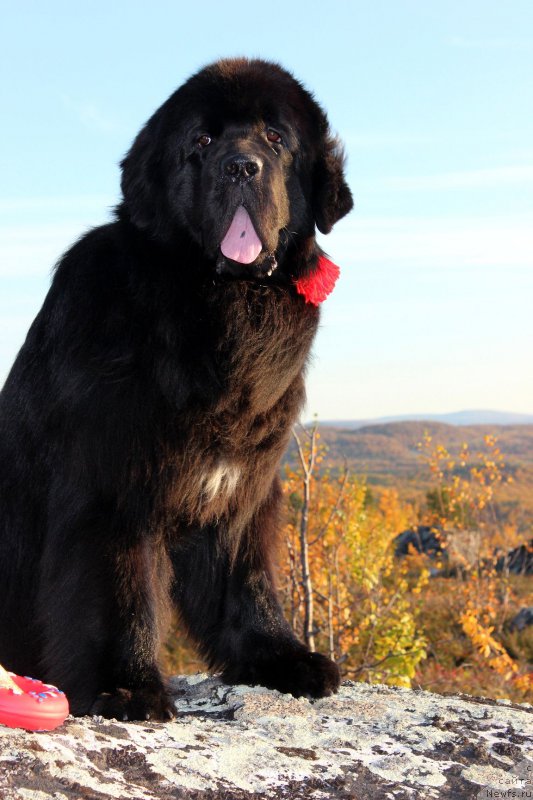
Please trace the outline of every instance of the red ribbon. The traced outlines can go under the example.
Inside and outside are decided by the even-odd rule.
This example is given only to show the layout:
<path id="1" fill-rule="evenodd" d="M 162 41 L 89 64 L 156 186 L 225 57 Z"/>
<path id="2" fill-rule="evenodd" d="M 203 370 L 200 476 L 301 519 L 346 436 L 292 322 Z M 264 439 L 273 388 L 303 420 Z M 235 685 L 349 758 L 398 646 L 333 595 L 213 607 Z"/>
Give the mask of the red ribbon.
<path id="1" fill-rule="evenodd" d="M 303 296 L 307 302 L 317 306 L 331 293 L 340 274 L 340 270 L 338 266 L 322 255 L 318 259 L 317 267 L 310 275 L 299 278 L 295 282 L 297 292 Z"/>

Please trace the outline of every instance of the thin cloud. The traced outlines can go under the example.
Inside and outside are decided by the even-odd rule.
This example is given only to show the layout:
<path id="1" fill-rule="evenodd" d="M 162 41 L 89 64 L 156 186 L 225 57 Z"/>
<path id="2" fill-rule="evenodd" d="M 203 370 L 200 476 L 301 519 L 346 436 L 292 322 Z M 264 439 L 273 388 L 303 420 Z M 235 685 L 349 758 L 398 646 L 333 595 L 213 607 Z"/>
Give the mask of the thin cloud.
<path id="1" fill-rule="evenodd" d="M 533 149 L 524 147 L 516 148 L 516 143 L 519 138 L 516 131 L 494 130 L 488 131 L 484 129 L 465 131 L 448 130 L 439 132 L 424 133 L 419 131 L 395 131 L 378 130 L 374 131 L 343 132 L 341 138 L 348 151 L 358 149 L 365 149 L 402 148 L 412 146 L 420 146 L 451 145 L 466 146 L 477 145 L 481 139 L 506 146 L 510 158 L 518 158 L 522 161 L 533 161 Z"/>
<path id="2" fill-rule="evenodd" d="M 70 96 L 63 94 L 61 97 L 63 103 L 68 110 L 74 112 L 78 119 L 84 127 L 103 133 L 114 133 L 121 130 L 121 125 L 109 115 L 104 112 L 94 103 L 90 101 L 81 101 L 73 100 Z"/>
<path id="3" fill-rule="evenodd" d="M 449 45 L 459 48 L 468 49 L 507 49 L 511 48 L 516 49 L 523 49 L 533 47 L 533 39 L 530 38 L 522 39 L 499 37 L 485 38 L 472 38 L 460 36 L 454 36 L 447 40 Z"/>
<path id="4" fill-rule="evenodd" d="M 101 194 L 82 195 L 13 197 L 0 197 L 0 278 L 36 277 L 49 274 L 58 257 L 89 228 L 109 221 L 111 210 L 119 198 Z"/>
<path id="5" fill-rule="evenodd" d="M 118 200 L 107 195 L 94 193 L 96 194 L 50 195 L 11 197 L 0 197 L 0 213 L 5 214 L 12 213 L 23 214 L 36 212 L 71 213 L 79 214 L 80 210 L 84 212 L 90 210 L 111 207 Z"/>
<path id="6" fill-rule="evenodd" d="M 511 268 L 530 271 L 533 267 L 533 216 L 524 214 L 505 217 L 489 217 L 466 219 L 462 217 L 450 217 L 438 219 L 430 219 L 422 217 L 372 217 L 348 219 L 339 225 L 337 230 L 328 237 L 321 238 L 322 245 L 339 264 L 395 264 L 407 270 L 431 269 L 462 272 L 466 269 L 478 270 Z"/>
<path id="7" fill-rule="evenodd" d="M 394 133 L 394 134 L 378 132 L 379 133 L 346 134 L 341 137 L 343 142 L 347 148 L 400 147 L 415 145 L 420 145 L 435 144 L 438 140 L 435 136 L 406 132 L 408 133 Z"/>
<path id="8" fill-rule="evenodd" d="M 421 176 L 393 176 L 373 181 L 371 191 L 388 190 L 386 191 L 455 190 L 476 189 L 483 188 L 533 183 L 533 166 L 527 165 L 510 166 L 460 171 Z"/>
<path id="9" fill-rule="evenodd" d="M 7 226 L 0 228 L 0 278 L 8 278 L 19 279 L 25 277 L 38 277 L 50 274 L 55 263 L 65 249 L 80 237 L 84 230 L 79 224 L 73 223 L 68 225 L 63 224 Z"/>

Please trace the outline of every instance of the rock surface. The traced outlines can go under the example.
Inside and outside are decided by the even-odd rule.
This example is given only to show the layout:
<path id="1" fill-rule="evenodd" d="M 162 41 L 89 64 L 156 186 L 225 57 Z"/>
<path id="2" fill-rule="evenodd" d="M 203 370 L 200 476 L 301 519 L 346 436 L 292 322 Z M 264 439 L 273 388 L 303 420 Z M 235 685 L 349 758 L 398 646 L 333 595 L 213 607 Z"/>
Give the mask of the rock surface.
<path id="1" fill-rule="evenodd" d="M 53 733 L 29 733 L 0 726 L 0 799 L 5 800 L 108 800 L 115 797 L 119 800 L 236 800 L 270 798 L 331 798 L 360 800 L 432 798 L 532 797 L 532 787 L 521 789 L 529 777 L 533 783 L 533 707 L 464 696 L 439 696 L 427 692 L 346 682 L 336 696 L 312 702 L 258 687 L 229 687 L 212 677 L 201 675 L 173 679 L 171 685 L 176 699 L 177 719 L 169 723 L 130 723 L 91 718 L 70 718 Z M 516 794 L 496 794 L 512 789 Z"/>

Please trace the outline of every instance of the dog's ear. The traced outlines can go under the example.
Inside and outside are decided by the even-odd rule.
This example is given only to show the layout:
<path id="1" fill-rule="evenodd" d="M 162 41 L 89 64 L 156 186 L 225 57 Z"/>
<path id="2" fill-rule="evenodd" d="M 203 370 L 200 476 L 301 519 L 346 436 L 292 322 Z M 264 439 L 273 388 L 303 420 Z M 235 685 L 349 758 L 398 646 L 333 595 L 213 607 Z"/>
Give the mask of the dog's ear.
<path id="1" fill-rule="evenodd" d="M 334 224 L 351 210 L 353 206 L 353 198 L 344 176 L 344 152 L 340 141 L 336 138 L 327 136 L 315 165 L 313 177 L 313 211 L 317 228 L 321 233 L 326 234 L 330 232 Z"/>
<path id="2" fill-rule="evenodd" d="M 143 229 L 153 226 L 158 217 L 158 202 L 160 202 L 161 189 L 159 180 L 160 166 L 158 162 L 160 157 L 156 150 L 157 132 L 158 124 L 153 117 L 141 130 L 135 139 L 129 151 L 121 163 L 122 172 L 121 187 L 124 199 L 124 203 L 134 224 Z"/>

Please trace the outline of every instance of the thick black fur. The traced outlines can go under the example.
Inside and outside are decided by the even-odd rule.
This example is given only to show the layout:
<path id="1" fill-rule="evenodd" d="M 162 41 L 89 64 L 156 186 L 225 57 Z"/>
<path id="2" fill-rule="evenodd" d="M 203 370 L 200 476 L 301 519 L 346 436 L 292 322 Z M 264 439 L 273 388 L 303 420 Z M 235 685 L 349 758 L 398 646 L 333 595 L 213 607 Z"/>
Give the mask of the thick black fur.
<path id="1" fill-rule="evenodd" d="M 260 684 L 290 693 L 318 697 L 336 690 L 340 678 L 335 663 L 300 644 L 282 616 L 274 588 L 273 561 L 280 515 L 279 462 L 304 399 L 304 371 L 320 313 L 295 291 L 294 278 L 314 271 L 320 251 L 315 241 L 315 225 L 326 233 L 353 203 L 343 177 L 342 149 L 330 134 L 325 115 L 309 93 L 282 68 L 264 61 L 239 59 L 219 62 L 194 75 L 148 120 L 123 162 L 123 197 L 114 221 L 83 236 L 59 262 L 48 294 L 7 379 L 0 402 L 0 662 L 17 673 L 35 675 L 66 690 L 74 714 L 96 713 L 130 719 L 167 718 L 173 712 L 156 659 L 173 603 L 211 669 L 220 669 L 227 681 Z M 252 265 L 238 264 L 222 257 L 219 246 L 239 203 L 246 205 L 264 249 Z M 255 164 L 253 174 L 224 167 L 232 161 Z M 281 142 L 271 141 L 270 127 L 281 134 Z"/>

